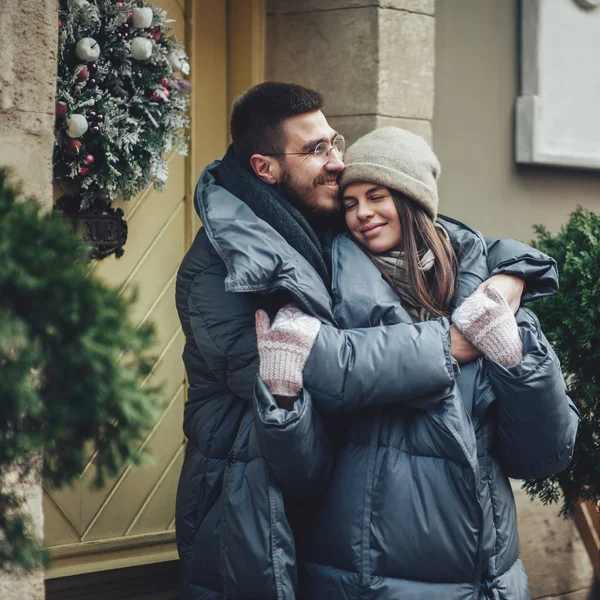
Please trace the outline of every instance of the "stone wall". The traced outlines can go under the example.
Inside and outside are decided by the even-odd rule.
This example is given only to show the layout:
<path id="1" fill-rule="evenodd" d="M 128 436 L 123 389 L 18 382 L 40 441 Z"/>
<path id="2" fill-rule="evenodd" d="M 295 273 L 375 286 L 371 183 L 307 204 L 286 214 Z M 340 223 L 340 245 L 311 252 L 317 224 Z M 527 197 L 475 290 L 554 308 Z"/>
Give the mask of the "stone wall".
<path id="1" fill-rule="evenodd" d="M 0 8 L 0 165 L 12 167 L 16 179 L 22 180 L 25 192 L 34 195 L 46 206 L 51 206 L 52 155 L 56 76 L 57 44 L 57 0 L 1 0 Z"/>
<path id="2" fill-rule="evenodd" d="M 325 97 L 325 112 L 331 124 L 351 142 L 375 128 L 387 125 L 396 125 L 408 128 L 430 139 L 434 96 L 434 37 L 435 33 L 434 0 L 270 0 L 268 5 L 266 79 L 294 82 L 319 90 Z"/>
<path id="3" fill-rule="evenodd" d="M 14 180 L 21 182 L 25 192 L 36 197 L 46 208 L 50 208 L 52 201 L 51 181 L 57 50 L 57 0 L 0 0 L 0 166 L 8 166 L 12 169 Z M 0 571 L 0 599 L 5 600 L 41 600 L 44 596 L 43 571 L 29 573 Z M 34 468 L 33 475 L 22 484 L 20 491 L 27 500 L 27 507 L 33 518 L 37 534 L 41 537 L 43 528 L 42 501 L 42 489 L 38 470 Z M 15 480 L 18 466 L 10 473 L 2 474 L 0 483 L 4 486 Z"/>

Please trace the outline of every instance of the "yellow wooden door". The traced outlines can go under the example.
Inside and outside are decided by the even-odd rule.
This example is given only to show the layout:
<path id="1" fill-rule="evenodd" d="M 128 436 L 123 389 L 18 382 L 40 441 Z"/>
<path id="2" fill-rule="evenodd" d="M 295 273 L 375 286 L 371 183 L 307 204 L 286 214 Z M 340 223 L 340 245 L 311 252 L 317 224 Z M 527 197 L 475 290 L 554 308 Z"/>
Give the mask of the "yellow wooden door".
<path id="1" fill-rule="evenodd" d="M 157 333 L 156 362 L 146 385 L 164 382 L 162 414 L 141 444 L 153 458 L 151 464 L 125 468 L 99 491 L 89 488 L 93 476 L 94 456 L 72 488 L 44 492 L 45 542 L 54 558 L 46 577 L 57 577 L 177 558 L 174 540 L 175 491 L 183 457 L 182 415 L 186 392 L 184 367 L 181 358 L 184 341 L 174 304 L 176 271 L 199 224 L 192 205 L 193 187 L 203 166 L 224 153 L 227 144 L 228 76 L 227 22 L 228 6 L 224 0 L 159 0 L 154 3 L 166 10 L 176 34 L 185 44 L 190 57 L 192 82 L 190 152 L 187 158 L 174 153 L 168 157 L 169 175 L 166 192 L 160 194 L 150 188 L 128 202 L 115 203 L 124 210 L 129 230 L 124 255 L 119 259 L 111 257 L 97 263 L 96 274 L 125 294 L 136 288 L 139 296 L 131 315 L 136 323 L 153 322 Z"/>

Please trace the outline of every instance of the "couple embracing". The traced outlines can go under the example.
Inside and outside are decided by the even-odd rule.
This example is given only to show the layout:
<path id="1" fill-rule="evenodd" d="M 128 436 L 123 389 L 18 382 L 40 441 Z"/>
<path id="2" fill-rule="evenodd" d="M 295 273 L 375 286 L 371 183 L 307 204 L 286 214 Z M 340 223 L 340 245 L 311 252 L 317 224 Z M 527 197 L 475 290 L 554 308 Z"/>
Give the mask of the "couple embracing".
<path id="1" fill-rule="evenodd" d="M 513 240 L 490 240 L 460 222 L 438 214 L 438 160 L 424 139 L 397 127 L 371 131 L 345 151 L 345 139 L 326 122 L 319 93 L 293 84 L 269 82 L 250 89 L 234 103 L 231 121 L 232 145 L 223 158 L 206 167 L 196 188 L 195 205 L 203 224 L 179 270 L 176 302 L 186 340 L 183 357 L 190 386 L 183 425 L 188 442 L 177 494 L 177 542 L 183 569 L 181 600 L 468 600 L 524 600 L 530 597 L 519 550 L 515 505 L 508 477 L 537 478 L 563 471 L 571 458 L 579 415 L 566 394 L 560 366 L 535 317 L 522 303 L 555 292 L 558 277 L 553 259 Z"/>

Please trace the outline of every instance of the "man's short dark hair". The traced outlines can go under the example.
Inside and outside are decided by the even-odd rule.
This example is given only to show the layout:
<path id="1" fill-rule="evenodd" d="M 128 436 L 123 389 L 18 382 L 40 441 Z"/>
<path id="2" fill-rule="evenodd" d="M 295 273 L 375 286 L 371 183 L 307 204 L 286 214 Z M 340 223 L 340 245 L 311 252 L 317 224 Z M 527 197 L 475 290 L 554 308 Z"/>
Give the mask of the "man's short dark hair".
<path id="1" fill-rule="evenodd" d="M 244 165 L 248 165 L 250 157 L 254 154 L 267 154 L 284 152 L 286 143 L 283 122 L 290 117 L 322 109 L 324 99 L 318 92 L 295 84 L 276 82 L 265 82 L 252 87 L 234 101 L 231 117 L 230 128 L 235 154 Z"/>

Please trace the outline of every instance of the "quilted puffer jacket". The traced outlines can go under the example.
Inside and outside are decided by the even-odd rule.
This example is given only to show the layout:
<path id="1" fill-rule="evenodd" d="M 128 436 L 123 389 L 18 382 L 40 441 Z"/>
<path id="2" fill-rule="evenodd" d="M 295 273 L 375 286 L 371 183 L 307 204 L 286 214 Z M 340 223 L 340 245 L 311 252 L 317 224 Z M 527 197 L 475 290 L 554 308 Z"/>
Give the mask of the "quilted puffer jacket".
<path id="1" fill-rule="evenodd" d="M 351 600 L 474 600 L 481 599 L 524 600 L 530 598 L 525 572 L 520 559 L 515 506 L 509 478 L 539 478 L 565 470 L 572 455 L 578 421 L 577 411 L 567 396 L 558 360 L 541 331 L 537 317 L 524 307 L 516 315 L 525 355 L 520 365 L 507 369 L 484 357 L 463 366 L 452 385 L 424 397 L 408 384 L 399 389 L 399 396 L 419 398 L 420 409 L 401 404 L 370 407 L 355 413 L 347 423 L 345 439 L 333 471 L 332 480 L 311 528 L 300 570 L 300 596 L 306 599 Z M 340 327 L 364 328 L 412 322 L 397 295 L 365 253 L 346 234 L 335 240 L 332 253 L 333 269 L 334 318 Z M 453 303 L 455 309 L 489 274 L 486 247 L 480 235 L 457 222 L 441 217 L 438 222 L 447 230 L 459 261 L 459 285 Z M 311 368 L 320 372 L 306 373 L 307 380 L 322 382 L 311 389 L 313 403 L 326 409 L 328 395 L 337 393 L 328 375 L 338 358 L 317 347 Z M 429 353 L 407 348 L 406 362 L 420 373 L 431 359 Z M 378 371 L 375 361 L 371 381 L 376 386 Z M 379 361 L 393 360 L 382 348 Z"/>
<path id="2" fill-rule="evenodd" d="M 331 477 L 335 457 L 329 433 L 316 409 L 335 414 L 404 401 L 416 408 L 429 404 L 420 400 L 445 391 L 456 382 L 446 319 L 411 326 L 404 323 L 368 329 L 340 330 L 335 325 L 330 291 L 307 261 L 241 200 L 218 185 L 215 176 L 218 161 L 206 168 L 196 189 L 195 204 L 203 224 L 182 264 L 177 277 L 176 303 L 186 341 L 183 356 L 189 383 L 183 426 L 188 442 L 177 492 L 176 519 L 177 541 L 183 572 L 180 595 L 181 600 L 269 599 L 286 600 L 296 599 L 297 581 L 296 546 L 285 502 L 317 507 Z M 279 409 L 257 377 L 258 369 L 254 314 L 258 307 L 273 311 L 290 299 L 323 323 L 307 365 L 306 389 L 290 411 Z M 553 261 L 531 249 L 514 242 L 490 242 L 488 259 L 498 272 L 508 272 L 528 278 L 528 290 L 553 289 Z M 318 363 L 327 355 L 328 387 L 318 398 L 319 406 L 315 406 L 308 391 L 320 388 L 324 377 Z M 414 362 L 406 364 L 407 350 L 428 357 L 415 373 Z M 255 388 L 261 402 L 255 402 Z"/>

